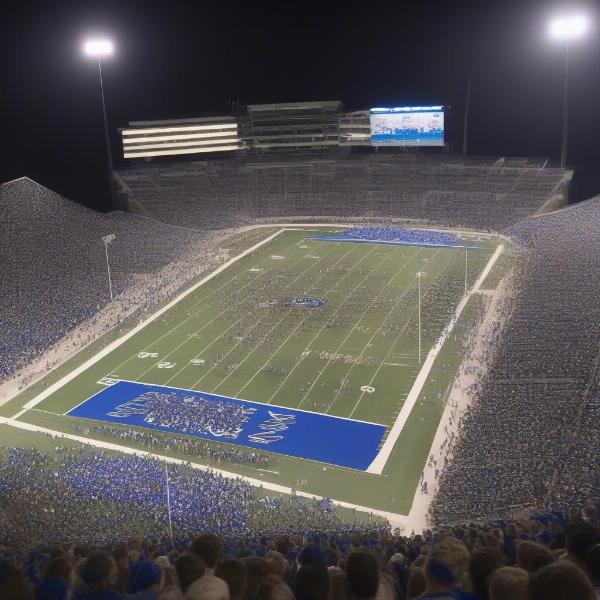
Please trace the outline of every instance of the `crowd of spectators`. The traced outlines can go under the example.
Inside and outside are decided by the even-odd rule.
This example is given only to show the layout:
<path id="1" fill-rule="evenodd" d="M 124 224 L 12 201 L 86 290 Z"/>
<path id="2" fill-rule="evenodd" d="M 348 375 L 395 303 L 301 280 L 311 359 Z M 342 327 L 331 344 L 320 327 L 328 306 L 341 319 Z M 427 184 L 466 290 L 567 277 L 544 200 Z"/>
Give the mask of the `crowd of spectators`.
<path id="1" fill-rule="evenodd" d="M 21 600 L 212 600 L 409 600 L 413 598 L 451 600 L 596 600 L 600 595 L 600 532 L 597 506 L 589 505 L 563 513 L 558 511 L 535 514 L 525 519 L 436 528 L 406 537 L 385 529 L 374 530 L 365 525 L 345 529 L 341 527 L 284 534 L 260 533 L 245 536 L 240 529 L 221 536 L 202 528 L 195 534 L 170 536 L 164 527 L 148 537 L 133 536 L 103 544 L 61 544 L 0 550 L 0 597 Z"/>
<path id="2" fill-rule="evenodd" d="M 149 391 L 142 394 L 136 401 L 143 409 L 145 422 L 168 428 L 180 433 L 193 434 L 203 433 L 227 439 L 236 439 L 254 410 L 246 405 L 224 398 L 206 398 L 198 394 L 188 394 L 183 391 L 174 390 L 169 392 Z"/>
<path id="3" fill-rule="evenodd" d="M 398 242 L 412 244 L 421 244 L 445 246 L 452 246 L 458 244 L 458 239 L 455 233 L 431 230 L 419 229 L 411 229 L 395 227 L 355 227 L 346 230 L 337 236 L 343 239 L 376 241 L 389 242 Z"/>
<path id="4" fill-rule="evenodd" d="M 377 155 L 354 154 L 334 161 L 328 156 L 308 160 L 283 156 L 267 157 L 258 162 L 208 161 L 131 167 L 120 171 L 134 201 L 160 220 L 170 223 L 206 229 L 233 227 L 252 222 L 256 219 L 279 219 L 294 216 L 307 220 L 320 217 L 339 219 L 376 217 L 406 219 L 451 226 L 499 230 L 511 225 L 535 212 L 560 191 L 565 170 L 521 163 L 517 164 L 448 154 L 438 155 L 383 154 Z"/>
<path id="5" fill-rule="evenodd" d="M 116 238 L 109 247 L 113 292 L 121 303 L 120 310 L 126 312 L 133 307 L 123 299 L 123 293 L 137 286 L 143 289 L 144 302 L 150 305 L 158 300 L 157 293 L 161 286 L 169 285 L 168 279 L 181 275 L 180 269 L 172 266 L 179 258 L 199 247 L 207 237 L 207 233 L 168 225 L 130 213 L 114 212 L 107 214 L 98 213 L 68 200 L 27 178 L 22 178 L 0 186 L 0 213 L 2 217 L 2 234 L 0 238 L 0 360 L 0 382 L 39 355 L 80 323 L 96 314 L 110 299 L 103 236 L 114 232 Z M 171 273 L 162 275 L 159 284 L 149 276 L 168 266 Z M 196 256 L 197 268 L 204 262 Z"/>
<path id="6" fill-rule="evenodd" d="M 349 529 L 329 507 L 293 495 L 288 497 L 270 496 L 240 478 L 225 477 L 214 471 L 194 468 L 188 465 L 167 464 L 163 461 L 135 455 L 112 454 L 86 447 L 68 448 L 59 446 L 51 453 L 25 448 L 0 448 L 0 545 L 14 549 L 67 543 L 89 545 L 107 544 L 134 536 L 148 537 L 157 532 L 163 533 L 172 531 L 177 536 L 196 531 L 210 530 L 224 537 L 236 536 L 297 534 L 312 530 L 327 530 L 344 532 Z M 383 520 L 373 520 L 368 523 L 358 522 L 357 526 L 387 527 Z"/>
<path id="7" fill-rule="evenodd" d="M 487 376 L 478 386 L 476 401 L 466 416 L 449 466 L 441 476 L 439 492 L 432 508 L 436 522 L 446 522 L 493 515 L 524 507 L 532 509 L 554 504 L 568 505 L 596 498 L 600 487 L 600 471 L 597 460 L 600 450 L 600 389 L 600 199 L 594 199 L 558 212 L 525 220 L 508 231 L 523 247 L 519 271 L 513 279 L 513 297 L 506 307 L 506 325 L 492 342 L 495 348 Z"/>
<path id="8" fill-rule="evenodd" d="M 190 458 L 196 458 L 206 459 L 212 462 L 219 463 L 225 462 L 246 465 L 265 467 L 269 465 L 269 455 L 255 451 L 243 451 L 234 446 L 219 444 L 214 444 L 184 436 L 170 435 L 166 436 L 137 428 L 121 426 L 101 425 L 88 426 L 77 422 L 73 427 L 86 436 L 108 436 L 134 443 L 136 447 L 140 446 L 146 450 L 175 453 Z"/>

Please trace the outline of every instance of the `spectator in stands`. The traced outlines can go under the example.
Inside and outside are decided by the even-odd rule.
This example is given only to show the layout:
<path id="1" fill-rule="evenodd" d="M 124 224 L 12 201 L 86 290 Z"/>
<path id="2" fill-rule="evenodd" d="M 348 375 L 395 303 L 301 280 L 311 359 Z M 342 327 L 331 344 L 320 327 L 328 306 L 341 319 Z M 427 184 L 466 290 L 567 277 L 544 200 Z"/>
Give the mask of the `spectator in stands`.
<path id="1" fill-rule="evenodd" d="M 133 595 L 129 597 L 133 600 L 158 600 L 163 584 L 163 571 L 159 565 L 149 560 L 144 560 L 138 567 L 135 574 L 132 590 Z"/>
<path id="2" fill-rule="evenodd" d="M 190 546 L 190 552 L 198 558 L 202 560 L 205 566 L 205 575 L 214 575 L 217 566 L 221 558 L 223 547 L 222 541 L 218 536 L 208 533 L 199 536 L 194 540 Z"/>
<path id="3" fill-rule="evenodd" d="M 490 600 L 528 600 L 528 595 L 529 575 L 525 570 L 513 567 L 503 567 L 493 572 L 489 580 L 488 588 Z"/>
<path id="4" fill-rule="evenodd" d="M 33 600 L 34 596 L 34 590 L 32 585 L 27 579 L 22 569 L 3 559 L 0 563 L 0 598 L 9 598 L 12 600 Z"/>
<path id="5" fill-rule="evenodd" d="M 35 594 L 35 600 L 61 600 L 70 598 L 75 586 L 75 571 L 71 563 L 66 558 L 60 557 L 50 561 L 46 569 L 44 580 L 37 586 Z"/>
<path id="6" fill-rule="evenodd" d="M 324 565 L 314 564 L 309 564 L 301 567 L 297 572 L 295 590 L 296 596 L 296 600 L 328 600 L 330 593 L 330 579 L 328 570 Z"/>
<path id="7" fill-rule="evenodd" d="M 497 570 L 505 566 L 505 562 L 499 550 L 492 547 L 483 547 L 485 548 L 475 549 L 470 553 L 469 562 L 469 575 L 473 594 L 479 600 L 489 600 L 487 584 L 491 575 Z"/>
<path id="8" fill-rule="evenodd" d="M 516 552 L 516 566 L 525 570 L 530 573 L 542 566 L 554 562 L 555 558 L 551 551 L 540 544 L 526 540 L 518 541 Z"/>
<path id="9" fill-rule="evenodd" d="M 278 575 L 270 574 L 261 583 L 257 591 L 257 597 L 261 600 L 294 600 L 294 594 L 290 588 Z"/>
<path id="10" fill-rule="evenodd" d="M 229 593 L 227 585 L 224 581 L 212 575 L 206 575 L 193 583 L 188 590 L 185 596 L 185 600 L 229 600 Z"/>
<path id="11" fill-rule="evenodd" d="M 244 596 L 244 600 L 261 600 L 258 595 L 258 590 L 259 588 L 270 573 L 269 563 L 264 558 L 255 556 L 250 556 L 242 559 L 246 567 L 246 571 L 247 575 L 245 592 Z"/>
<path id="12" fill-rule="evenodd" d="M 594 575 L 590 572 L 587 560 L 591 550 L 596 544 L 600 544 L 600 530 L 584 521 L 571 527 L 567 535 L 567 558 L 588 574 L 591 581 Z"/>
<path id="13" fill-rule="evenodd" d="M 181 589 L 181 591 L 185 594 L 192 583 L 201 578 L 205 573 L 205 568 L 203 560 L 196 555 L 188 554 L 183 554 L 176 560 L 175 567 Z"/>
<path id="14" fill-rule="evenodd" d="M 237 559 L 226 559 L 219 564 L 216 570 L 216 576 L 224 580 L 227 584 L 229 591 L 230 600 L 242 600 L 245 592 L 247 575 L 245 563 L 241 560 Z"/>
<path id="15" fill-rule="evenodd" d="M 465 545 L 454 537 L 447 537 L 430 550 L 425 567 L 425 574 L 427 586 L 422 598 L 431 599 L 435 598 L 442 599 L 456 597 L 452 594 L 454 589 L 462 587 L 467 577 L 469 561 L 469 554 Z"/>
<path id="16" fill-rule="evenodd" d="M 582 570 L 569 561 L 562 560 L 544 567 L 530 575 L 529 588 L 529 600 L 595 600 L 596 596 L 592 585 Z"/>
<path id="17" fill-rule="evenodd" d="M 591 547 L 587 553 L 586 560 L 587 572 L 591 580 L 597 596 L 600 598 L 600 543 Z"/>
<path id="18" fill-rule="evenodd" d="M 349 598 L 354 599 L 368 599 L 377 597 L 380 600 L 394 599 L 394 592 L 393 585 L 389 578 L 380 572 L 380 569 L 376 559 L 371 553 L 363 549 L 358 550 L 351 551 L 346 560 L 345 568 L 346 574 L 348 594 Z"/>
<path id="19" fill-rule="evenodd" d="M 113 552 L 113 557 L 117 565 L 118 572 L 117 581 L 115 585 L 115 590 L 122 594 L 126 594 L 129 580 L 129 550 L 127 544 L 121 543 L 116 546 Z"/>
<path id="20" fill-rule="evenodd" d="M 81 593 L 77 595 L 77 600 L 122 600 L 123 597 L 117 592 L 112 590 L 117 581 L 118 575 L 117 566 L 113 557 L 106 552 L 101 551 L 97 551 L 88 556 L 79 566 L 79 575 L 84 587 Z"/>

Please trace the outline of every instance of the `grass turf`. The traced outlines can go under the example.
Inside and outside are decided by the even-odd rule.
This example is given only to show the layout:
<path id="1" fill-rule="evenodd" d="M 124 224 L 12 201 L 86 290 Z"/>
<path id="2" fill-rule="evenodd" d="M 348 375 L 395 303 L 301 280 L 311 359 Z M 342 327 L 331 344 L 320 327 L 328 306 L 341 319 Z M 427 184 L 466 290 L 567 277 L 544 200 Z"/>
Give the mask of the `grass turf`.
<path id="1" fill-rule="evenodd" d="M 461 297 L 449 300 L 441 291 L 460 287 L 464 273 L 464 254 L 461 250 L 307 241 L 312 232 L 300 230 L 284 232 L 267 245 L 246 256 L 199 288 L 108 355 L 22 416 L 22 420 L 60 431 L 81 433 L 76 419 L 62 415 L 102 388 L 98 383 L 104 376 L 211 392 L 257 401 L 392 425 L 418 372 L 416 329 L 416 271 L 428 273 L 422 280 L 423 315 L 423 357 L 448 321 L 435 316 L 451 314 Z M 461 332 L 476 319 L 480 297 L 472 296 L 452 336 L 448 338 L 381 476 L 272 454 L 267 473 L 246 465 L 220 464 L 221 468 L 313 493 L 391 512 L 407 514 L 444 406 L 445 395 L 460 361 L 462 346 Z M 10 403 L 1 414 L 12 414 L 39 391 L 90 356 L 118 334 L 112 333 L 73 359 Z M 472 285 L 494 250 L 497 242 L 489 239 L 470 255 L 468 279 Z M 310 310 L 289 307 L 288 302 L 294 294 L 308 294 L 328 299 L 324 308 Z M 237 242 L 236 250 L 258 239 L 253 235 Z M 93 438 L 117 441 L 114 437 L 93 432 Z M 372 395 L 359 390 L 365 384 L 376 388 Z M 190 364 L 197 357 L 206 361 L 201 365 Z M 140 351 L 159 355 L 140 358 Z"/>

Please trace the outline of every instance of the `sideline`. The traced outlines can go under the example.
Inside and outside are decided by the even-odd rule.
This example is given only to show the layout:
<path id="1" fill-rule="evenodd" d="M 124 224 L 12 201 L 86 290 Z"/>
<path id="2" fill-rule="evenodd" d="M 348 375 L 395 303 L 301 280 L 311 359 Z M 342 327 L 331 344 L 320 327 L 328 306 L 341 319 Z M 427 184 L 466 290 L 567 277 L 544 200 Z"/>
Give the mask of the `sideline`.
<path id="1" fill-rule="evenodd" d="M 444 331 L 430 350 L 397 417 L 395 422 L 379 452 L 367 470 L 368 473 L 381 474 L 402 431 L 414 407 L 424 385 L 428 379 L 430 371 L 437 356 L 441 350 L 447 338 L 452 331 L 462 312 L 474 292 L 477 292 L 496 262 L 505 247 L 501 244 L 497 248 L 471 290 L 462 299 Z"/>
<path id="2" fill-rule="evenodd" d="M 233 264 L 262 246 L 267 244 L 281 234 L 286 229 L 281 229 L 227 261 L 196 283 L 177 296 L 171 301 L 119 338 L 108 345 L 78 367 L 50 386 L 35 397 L 23 405 L 23 409 L 12 417 L 15 419 L 44 400 L 111 352 L 170 309 L 190 294 Z"/>
<path id="3" fill-rule="evenodd" d="M 242 480 L 255 487 L 260 487 L 277 493 L 292 494 L 311 499 L 323 499 L 324 497 L 294 489 L 289 487 L 211 467 L 164 455 L 85 437 L 56 431 L 22 421 L 18 421 L 13 418 L 0 417 L 0 423 L 27 431 L 40 433 L 49 435 L 55 438 L 63 438 L 96 447 L 128 454 L 158 459 L 169 463 L 188 466 L 206 472 L 211 472 L 229 479 Z M 406 527 L 408 523 L 408 516 L 401 515 L 337 500 L 332 498 L 332 502 L 338 506 L 374 515 L 387 519 L 393 527 Z"/>

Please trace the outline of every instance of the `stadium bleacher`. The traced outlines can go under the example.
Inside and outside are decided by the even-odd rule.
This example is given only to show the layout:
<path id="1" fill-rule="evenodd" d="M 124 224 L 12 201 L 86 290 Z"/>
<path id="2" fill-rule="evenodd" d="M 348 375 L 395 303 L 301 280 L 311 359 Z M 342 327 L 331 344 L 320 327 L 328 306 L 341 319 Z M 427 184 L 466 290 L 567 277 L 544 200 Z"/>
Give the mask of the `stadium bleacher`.
<path id="1" fill-rule="evenodd" d="M 532 216 L 559 191 L 565 172 L 525 163 L 470 160 L 468 165 L 451 157 L 382 156 L 341 161 L 276 161 L 242 165 L 234 162 L 174 164 L 122 170 L 133 201 L 165 223 L 130 214 L 100 215 L 79 207 L 25 178 L 0 187 L 4 235 L 0 238 L 2 319 L 0 378 L 5 378 L 107 302 L 101 235 L 115 231 L 114 280 L 118 295 L 140 284 L 140 278 L 176 262 L 187 251 L 203 252 L 212 230 L 277 217 L 393 217 L 498 231 L 513 238 L 520 246 L 512 300 L 502 305 L 506 324 L 489 339 L 489 369 L 466 416 L 431 509 L 434 528 L 404 536 L 378 520 L 342 522 L 326 503 L 267 497 L 243 482 L 183 466 L 170 470 L 171 538 L 165 499 L 165 465 L 152 459 L 56 446 L 54 453 L 18 448 L 0 450 L 0 598 L 70 598 L 123 598 L 126 593 L 146 593 L 138 598 L 238 598 L 406 599 L 411 598 L 539 599 L 600 597 L 599 438 L 600 400 L 600 197 L 556 212 Z"/>
<path id="2" fill-rule="evenodd" d="M 2 235 L 0 239 L 0 300 L 2 308 L 0 315 L 0 382 L 56 342 L 80 322 L 95 315 L 109 300 L 106 266 L 102 236 L 112 233 L 117 235 L 110 248 L 113 286 L 116 297 L 147 280 L 146 298 L 150 305 L 157 297 L 157 282 L 150 279 L 149 275 L 181 258 L 185 254 L 198 248 L 206 239 L 206 233 L 170 226 L 142 216 L 119 212 L 101 214 L 74 203 L 27 178 L 22 178 L 0 186 L 0 211 L 2 215 Z"/>
<path id="3" fill-rule="evenodd" d="M 450 155 L 367 155 L 355 154 L 339 161 L 326 157 L 309 161 L 290 158 L 267 159 L 254 163 L 227 161 L 131 167 L 121 170 L 120 174 L 130 191 L 131 207 L 140 206 L 148 213 L 165 222 L 208 229 L 233 226 L 259 219 L 296 216 L 305 218 L 320 217 L 385 217 L 420 220 L 441 225 L 460 226 L 497 231 L 513 224 L 535 212 L 561 192 L 562 183 L 569 175 L 562 169 L 525 165 L 516 166 L 496 165 L 490 160 Z"/>
<path id="4" fill-rule="evenodd" d="M 435 598 L 509 600 L 594 600 L 600 590 L 600 524 L 597 505 L 533 513 L 524 518 L 444 526 L 405 537 L 378 522 L 341 523 L 326 502 L 304 502 L 293 495 L 287 500 L 260 496 L 246 483 L 183 467 L 165 472 L 160 461 L 133 456 L 121 457 L 90 450 L 57 447 L 53 456 L 31 449 L 11 449 L 0 452 L 0 480 L 3 499 L 19 499 L 19 511 L 2 506 L 0 562 L 0 597 L 15 600 L 67 599 L 114 600 L 129 598 L 167 600 L 173 598 L 192 600 L 229 599 L 252 600 L 304 599 L 331 600 Z M 163 500 L 167 476 L 171 492 L 170 513 Z"/>
<path id="5" fill-rule="evenodd" d="M 434 505 L 435 520 L 450 521 L 499 514 L 514 505 L 535 507 L 581 503 L 597 496 L 600 488 L 600 474 L 594 457 L 598 455 L 600 328 L 599 284 L 600 280 L 600 197 L 551 214 L 527 219 L 506 231 L 529 250 L 522 256 L 514 301 L 507 307 L 509 321 L 494 344 L 497 348 L 489 377 L 482 382 L 477 401 L 466 418 L 454 458 L 445 472 Z"/>

